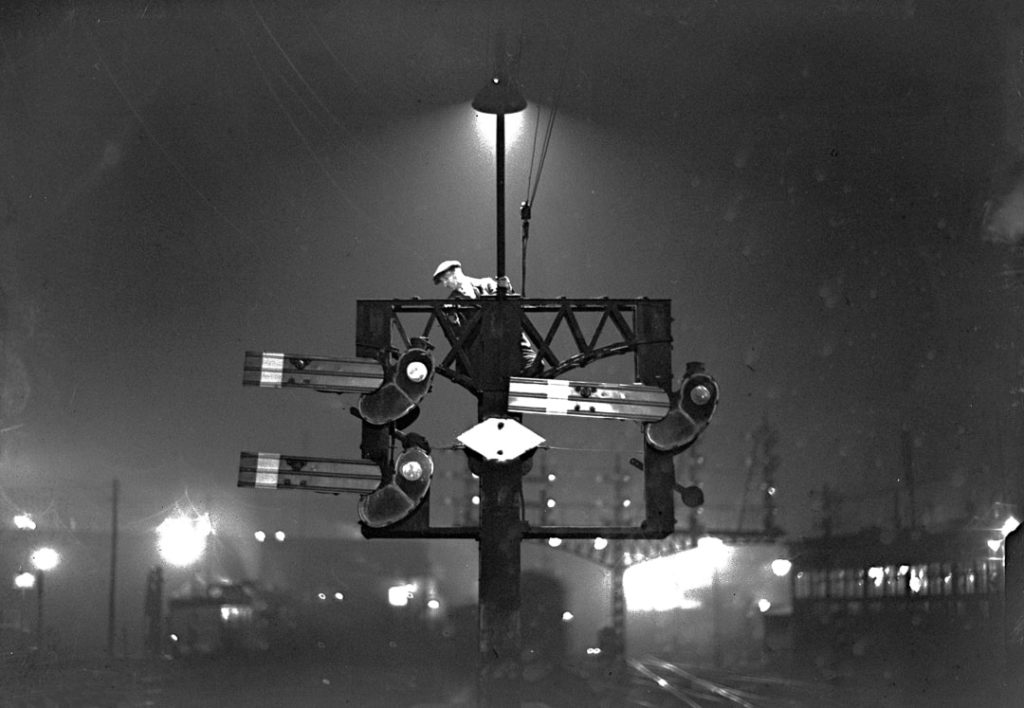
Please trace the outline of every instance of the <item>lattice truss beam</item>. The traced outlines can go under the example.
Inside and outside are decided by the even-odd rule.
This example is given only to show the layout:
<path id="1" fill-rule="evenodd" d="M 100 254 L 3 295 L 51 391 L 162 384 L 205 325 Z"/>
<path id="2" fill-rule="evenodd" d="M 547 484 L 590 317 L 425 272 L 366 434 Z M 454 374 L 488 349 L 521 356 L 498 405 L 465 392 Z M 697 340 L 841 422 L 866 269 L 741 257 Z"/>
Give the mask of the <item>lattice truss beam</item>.
<path id="1" fill-rule="evenodd" d="M 644 304 L 660 302 L 651 300 L 593 299 L 561 299 L 520 299 L 520 322 L 524 336 L 537 353 L 535 362 L 522 372 L 522 376 L 553 379 L 570 370 L 610 356 L 635 351 L 640 344 L 653 344 L 638 337 L 637 317 Z M 482 338 L 482 308 L 472 300 L 397 300 L 388 302 L 391 328 L 406 349 L 425 339 L 436 348 L 444 341 L 450 347 L 437 364 L 437 372 L 475 394 L 475 366 L 472 351 Z M 423 324 L 418 331 L 413 327 L 416 319 Z"/>

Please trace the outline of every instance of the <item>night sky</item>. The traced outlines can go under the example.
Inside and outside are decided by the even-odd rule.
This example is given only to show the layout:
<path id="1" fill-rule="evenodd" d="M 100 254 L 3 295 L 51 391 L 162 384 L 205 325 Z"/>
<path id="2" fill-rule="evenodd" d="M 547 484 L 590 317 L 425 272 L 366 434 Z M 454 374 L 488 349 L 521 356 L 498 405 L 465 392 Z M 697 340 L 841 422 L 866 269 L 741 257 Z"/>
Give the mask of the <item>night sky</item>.
<path id="1" fill-rule="evenodd" d="M 735 527 L 747 474 L 748 435 L 765 420 L 778 433 L 779 524 L 796 535 L 816 531 L 824 484 L 843 495 L 838 517 L 847 528 L 892 523 L 894 486 L 903 475 L 900 431 L 910 432 L 920 520 L 939 522 L 1019 492 L 1021 375 L 1020 288 L 1014 277 L 1020 212 L 997 234 L 984 229 L 985 209 L 1001 206 L 1023 143 L 1013 74 L 1015 18 L 997 2 L 681 2 L 626 0 L 605 3 L 317 2 L 290 9 L 269 2 L 5 4 L 0 13 L 0 376 L 0 512 L 30 511 L 64 527 L 105 523 L 113 477 L 123 485 L 126 527 L 142 530 L 179 505 L 213 509 L 239 532 L 263 518 L 355 530 L 355 499 L 235 489 L 241 449 L 358 458 L 358 421 L 347 412 L 355 398 L 242 388 L 242 360 L 246 349 L 353 356 L 357 299 L 442 297 L 429 278 L 437 261 L 458 257 L 472 276 L 495 270 L 494 162 L 468 102 L 491 76 L 497 37 L 503 35 L 514 75 L 531 106 L 508 143 L 508 274 L 520 281 L 519 203 L 527 196 L 535 131 L 558 106 L 550 145 L 537 186 L 527 264 L 528 297 L 647 297 L 672 299 L 675 374 L 700 359 L 721 384 L 722 403 L 700 446 L 709 524 Z M 443 447 L 475 421 L 473 400 L 439 379 L 416 427 Z M 538 422 L 552 446 L 638 450 L 639 431 L 601 422 L 558 427 Z M 571 468 L 571 454 L 551 461 Z"/>

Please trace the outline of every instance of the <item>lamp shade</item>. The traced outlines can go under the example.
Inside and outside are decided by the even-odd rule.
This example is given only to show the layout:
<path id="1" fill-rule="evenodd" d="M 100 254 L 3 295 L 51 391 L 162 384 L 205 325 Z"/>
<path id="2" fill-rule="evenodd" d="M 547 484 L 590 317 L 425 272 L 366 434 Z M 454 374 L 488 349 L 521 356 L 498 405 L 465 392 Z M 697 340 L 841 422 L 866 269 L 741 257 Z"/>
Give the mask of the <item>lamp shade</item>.
<path id="1" fill-rule="evenodd" d="M 482 89 L 478 92 L 471 104 L 474 109 L 482 113 L 495 114 L 506 114 L 518 112 L 524 110 L 527 104 L 526 100 L 511 81 L 496 76 Z"/>

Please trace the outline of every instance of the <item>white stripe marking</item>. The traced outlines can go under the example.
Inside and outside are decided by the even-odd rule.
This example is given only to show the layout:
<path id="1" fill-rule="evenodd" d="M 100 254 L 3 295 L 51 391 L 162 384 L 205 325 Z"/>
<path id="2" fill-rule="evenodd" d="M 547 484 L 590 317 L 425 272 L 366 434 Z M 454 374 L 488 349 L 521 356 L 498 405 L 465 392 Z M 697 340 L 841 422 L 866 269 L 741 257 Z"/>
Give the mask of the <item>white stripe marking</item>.
<path id="1" fill-rule="evenodd" d="M 279 476 L 280 458 L 280 454 L 266 453 L 258 453 L 255 488 L 277 488 Z"/>
<path id="2" fill-rule="evenodd" d="M 283 367 L 284 353 L 263 353 L 261 365 L 261 375 L 260 386 L 265 387 L 281 387 L 283 379 Z"/>

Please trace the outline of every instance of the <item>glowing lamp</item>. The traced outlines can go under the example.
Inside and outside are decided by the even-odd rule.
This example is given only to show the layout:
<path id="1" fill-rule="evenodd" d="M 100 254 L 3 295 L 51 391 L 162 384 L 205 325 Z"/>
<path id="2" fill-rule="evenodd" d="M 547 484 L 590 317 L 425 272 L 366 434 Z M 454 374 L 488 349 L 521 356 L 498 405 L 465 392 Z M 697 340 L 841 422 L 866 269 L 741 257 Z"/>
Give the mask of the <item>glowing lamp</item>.
<path id="1" fill-rule="evenodd" d="M 416 460 L 410 460 L 400 465 L 399 472 L 404 479 L 411 481 L 418 481 L 423 477 L 424 471 L 422 465 Z"/>
<path id="2" fill-rule="evenodd" d="M 471 104 L 475 111 L 491 114 L 505 114 L 514 113 L 524 110 L 527 104 L 525 99 L 512 82 L 499 76 L 496 76 L 477 93 Z"/>
<path id="3" fill-rule="evenodd" d="M 41 571 L 47 571 L 51 570 L 57 566 L 60 560 L 60 556 L 54 549 L 47 547 L 36 549 L 32 554 L 30 559 L 34 567 Z"/>
<path id="4" fill-rule="evenodd" d="M 406 375 L 411 382 L 419 383 L 426 379 L 429 371 L 426 365 L 419 361 L 414 361 L 406 367 Z"/>

